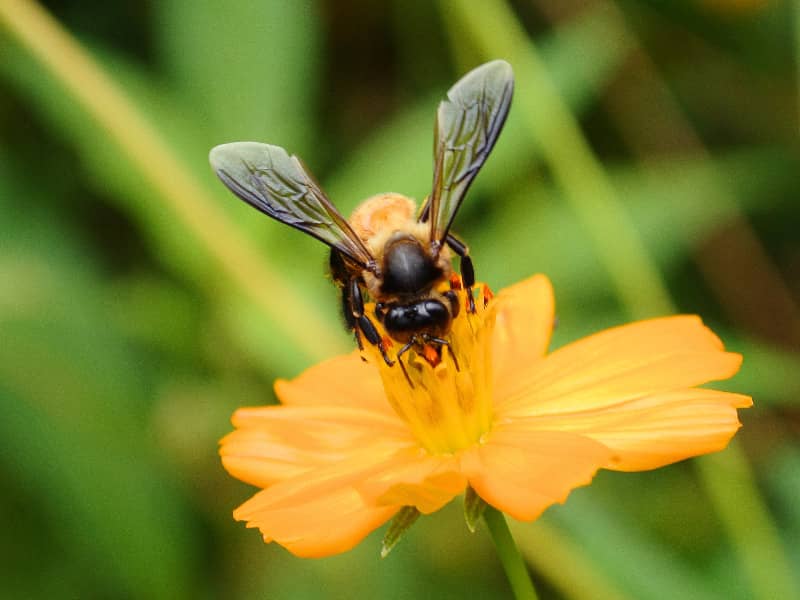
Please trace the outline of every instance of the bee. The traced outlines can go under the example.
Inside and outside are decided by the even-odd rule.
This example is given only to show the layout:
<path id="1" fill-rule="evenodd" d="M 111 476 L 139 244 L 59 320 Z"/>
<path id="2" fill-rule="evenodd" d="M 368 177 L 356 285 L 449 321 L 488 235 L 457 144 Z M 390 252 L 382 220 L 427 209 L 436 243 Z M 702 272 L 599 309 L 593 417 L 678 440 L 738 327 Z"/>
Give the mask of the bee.
<path id="1" fill-rule="evenodd" d="M 334 281 L 340 289 L 345 322 L 363 351 L 362 337 L 378 348 L 388 366 L 395 364 L 386 351 L 391 342 L 383 339 L 365 307 L 365 300 L 375 301 L 374 318 L 381 323 L 388 336 L 402 346 L 395 356 L 405 374 L 402 356 L 413 347 L 429 358 L 431 347 L 439 357 L 453 321 L 461 309 L 456 290 L 461 285 L 466 291 L 466 310 L 476 312 L 472 289 L 475 284 L 474 268 L 467 246 L 450 232 L 452 222 L 470 186 L 494 146 L 508 114 L 514 87 L 512 68 L 506 61 L 496 60 L 475 68 L 454 84 L 438 107 L 434 131 L 433 187 L 418 213 L 413 200 L 395 193 L 379 194 L 361 203 L 349 221 L 340 214 L 299 158 L 276 146 L 253 142 L 236 142 L 217 146 L 210 151 L 210 162 L 218 177 L 235 195 L 263 213 L 320 240 L 331 248 L 330 267 Z M 451 252 L 460 258 L 460 279 L 455 276 L 451 262 Z"/>

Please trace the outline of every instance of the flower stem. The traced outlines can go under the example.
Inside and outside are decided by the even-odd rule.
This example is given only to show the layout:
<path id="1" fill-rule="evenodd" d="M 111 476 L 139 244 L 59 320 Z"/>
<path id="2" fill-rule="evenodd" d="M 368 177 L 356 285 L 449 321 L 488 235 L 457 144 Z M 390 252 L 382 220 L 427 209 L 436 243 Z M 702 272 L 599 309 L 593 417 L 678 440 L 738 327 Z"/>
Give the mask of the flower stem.
<path id="1" fill-rule="evenodd" d="M 513 539 L 503 514 L 491 506 L 487 506 L 483 515 L 497 550 L 501 562 L 505 571 L 516 600 L 539 600 L 524 561 Z"/>

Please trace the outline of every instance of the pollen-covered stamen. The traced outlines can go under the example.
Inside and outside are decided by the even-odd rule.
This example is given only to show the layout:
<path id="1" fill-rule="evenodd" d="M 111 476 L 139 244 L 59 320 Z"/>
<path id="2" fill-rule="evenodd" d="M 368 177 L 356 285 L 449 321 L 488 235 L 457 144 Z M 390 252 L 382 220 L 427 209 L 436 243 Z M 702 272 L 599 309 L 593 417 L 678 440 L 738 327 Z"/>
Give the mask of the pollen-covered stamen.
<path id="1" fill-rule="evenodd" d="M 441 361 L 441 354 L 439 349 L 431 344 L 425 344 L 422 350 L 422 355 L 432 368 L 435 368 Z"/>
<path id="2" fill-rule="evenodd" d="M 477 302 L 475 314 L 465 310 L 453 319 L 450 330 L 443 338 L 418 345 L 412 345 L 402 356 L 403 369 L 389 367 L 375 355 L 374 363 L 379 369 L 390 404 L 409 427 L 424 448 L 432 454 L 449 454 L 481 442 L 482 437 L 490 430 L 492 418 L 490 340 L 495 318 L 484 302 Z M 485 286 L 480 284 L 475 287 L 479 298 L 488 298 Z M 457 291 L 459 303 L 467 302 L 467 291 L 463 289 Z"/>
<path id="3" fill-rule="evenodd" d="M 491 290 L 487 285 L 483 285 L 481 290 L 482 294 L 483 303 L 484 307 L 488 306 L 489 302 L 491 301 L 494 296 L 493 292 Z"/>

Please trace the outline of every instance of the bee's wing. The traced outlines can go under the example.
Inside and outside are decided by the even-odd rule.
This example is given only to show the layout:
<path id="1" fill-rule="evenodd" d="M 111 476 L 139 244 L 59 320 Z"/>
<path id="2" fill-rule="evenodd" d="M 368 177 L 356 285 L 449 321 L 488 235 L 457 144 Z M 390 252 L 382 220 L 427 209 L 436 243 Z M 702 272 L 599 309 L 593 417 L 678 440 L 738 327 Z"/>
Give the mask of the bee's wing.
<path id="1" fill-rule="evenodd" d="M 514 85 L 512 68 L 506 61 L 496 60 L 478 67 L 464 76 L 448 91 L 447 99 L 441 102 L 438 109 L 434 135 L 434 175 L 432 192 L 420 214 L 419 220 L 431 222 L 430 239 L 435 242 L 444 242 L 455 215 L 472 181 L 490 153 L 505 122 L 509 110 Z"/>
<path id="2" fill-rule="evenodd" d="M 258 210 L 279 221 L 305 232 L 343 253 L 364 268 L 370 268 L 374 263 L 374 258 L 347 221 L 330 202 L 299 159 L 295 156 L 291 156 L 281 147 L 255 142 L 236 142 L 216 146 L 210 151 L 209 159 L 213 169 L 224 184 L 237 196 Z"/>

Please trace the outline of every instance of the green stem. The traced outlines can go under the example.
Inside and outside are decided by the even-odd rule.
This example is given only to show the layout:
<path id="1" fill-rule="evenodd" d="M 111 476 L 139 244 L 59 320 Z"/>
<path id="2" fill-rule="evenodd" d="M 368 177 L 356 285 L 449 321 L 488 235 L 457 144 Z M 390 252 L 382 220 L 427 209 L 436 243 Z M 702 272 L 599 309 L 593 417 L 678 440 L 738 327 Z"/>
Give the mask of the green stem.
<path id="1" fill-rule="evenodd" d="M 503 514 L 491 506 L 487 506 L 483 515 L 512 589 L 514 596 L 517 600 L 539 600 L 524 561 L 513 539 Z"/>

